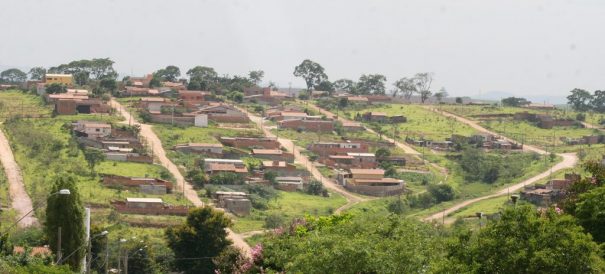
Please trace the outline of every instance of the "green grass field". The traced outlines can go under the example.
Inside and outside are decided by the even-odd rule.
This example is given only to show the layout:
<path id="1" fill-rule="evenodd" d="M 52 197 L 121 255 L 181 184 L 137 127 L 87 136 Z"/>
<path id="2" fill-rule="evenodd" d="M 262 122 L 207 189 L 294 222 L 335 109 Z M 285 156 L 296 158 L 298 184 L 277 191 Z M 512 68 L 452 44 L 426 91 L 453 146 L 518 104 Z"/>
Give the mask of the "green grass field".
<path id="1" fill-rule="evenodd" d="M 344 112 L 346 117 L 354 118 L 357 113 L 362 114 L 369 111 L 376 112 L 383 112 L 389 115 L 403 115 L 407 118 L 407 122 L 394 125 L 382 125 L 383 130 L 387 136 L 391 137 L 395 135 L 396 139 L 404 140 L 406 136 L 417 138 L 423 137 L 427 139 L 438 141 L 439 140 L 444 140 L 454 134 L 469 136 L 476 132 L 472 128 L 451 118 L 444 117 L 429 110 L 423 108 L 423 106 L 415 105 L 385 104 L 381 105 L 372 106 L 362 109 L 349 109 Z M 371 128 L 373 126 L 366 124 Z"/>
<path id="2" fill-rule="evenodd" d="M 305 194 L 298 192 L 287 192 L 279 191 L 280 195 L 276 200 L 271 200 L 269 204 L 269 209 L 264 211 L 253 210 L 250 216 L 234 219 L 234 230 L 238 233 L 263 229 L 265 217 L 272 214 L 282 214 L 286 222 L 297 217 L 302 217 L 306 215 L 320 216 L 323 215 L 330 215 L 335 210 L 346 203 L 346 199 L 340 195 L 332 192 L 329 198 Z"/>

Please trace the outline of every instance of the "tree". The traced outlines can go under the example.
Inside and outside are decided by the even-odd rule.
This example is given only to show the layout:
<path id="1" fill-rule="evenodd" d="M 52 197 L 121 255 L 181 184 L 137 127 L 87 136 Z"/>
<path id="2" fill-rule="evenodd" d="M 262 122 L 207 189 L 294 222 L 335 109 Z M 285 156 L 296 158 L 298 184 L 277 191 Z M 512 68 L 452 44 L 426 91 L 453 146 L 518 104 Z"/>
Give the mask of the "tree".
<path id="1" fill-rule="evenodd" d="M 24 72 L 20 70 L 15 68 L 11 68 L 1 72 L 0 75 L 0 81 L 7 83 L 14 84 L 16 84 L 24 82 L 27 80 L 27 74 Z"/>
<path id="2" fill-rule="evenodd" d="M 28 73 L 31 80 L 42 80 L 46 73 L 46 69 L 42 67 L 34 67 L 30 69 Z"/>
<path id="3" fill-rule="evenodd" d="M 434 94 L 434 97 L 437 99 L 438 103 L 441 103 L 443 99 L 444 98 L 448 97 L 448 94 L 445 88 L 441 88 L 440 91 Z"/>
<path id="4" fill-rule="evenodd" d="M 142 274 L 155 272 L 155 262 L 152 257 L 150 253 L 150 248 L 142 243 L 138 243 L 132 247 L 125 250 L 124 252 L 128 252 L 128 273 L 142 273 Z"/>
<path id="5" fill-rule="evenodd" d="M 228 99 L 233 101 L 239 103 L 243 102 L 244 97 L 244 93 L 239 91 L 231 91 L 227 93 L 226 96 Z"/>
<path id="6" fill-rule="evenodd" d="M 47 86 L 46 86 L 45 90 L 47 94 L 53 94 L 64 93 L 67 91 L 67 87 L 65 85 L 57 83 L 53 83 Z"/>
<path id="7" fill-rule="evenodd" d="M 95 270 L 99 273 L 104 273 L 105 267 L 104 263 L 106 256 L 106 249 L 108 238 L 106 237 L 95 237 L 91 239 L 91 257 L 96 258 L 91 264 L 91 269 Z M 99 235 L 104 229 L 97 225 L 92 225 L 90 231 L 90 235 Z"/>
<path id="8" fill-rule="evenodd" d="M 503 106 L 518 107 L 529 104 L 530 102 L 524 98 L 513 97 L 509 97 L 501 100 L 501 102 Z"/>
<path id="9" fill-rule="evenodd" d="M 249 79 L 256 85 L 258 85 L 262 80 L 264 76 L 264 71 L 260 70 L 249 71 Z"/>
<path id="10" fill-rule="evenodd" d="M 84 156 L 86 160 L 91 171 L 91 174 L 94 174 L 94 169 L 96 165 L 104 160 L 105 160 L 105 154 L 101 150 L 94 148 L 85 148 L 84 152 Z"/>
<path id="11" fill-rule="evenodd" d="M 357 84 L 353 81 L 348 79 L 340 79 L 334 82 L 333 81 L 333 86 L 336 91 L 343 91 L 354 94 L 356 93 L 356 90 L 355 89 Z"/>
<path id="12" fill-rule="evenodd" d="M 454 190 L 451 185 L 445 184 L 432 184 L 428 186 L 427 190 L 435 199 L 437 203 L 453 200 L 455 196 Z"/>
<path id="13" fill-rule="evenodd" d="M 180 69 L 176 66 L 170 65 L 165 68 L 159 70 L 154 73 L 154 78 L 156 77 L 163 81 L 165 81 L 176 82 L 181 75 Z"/>
<path id="14" fill-rule="evenodd" d="M 208 89 L 212 82 L 216 81 L 218 75 L 214 69 L 210 67 L 201 66 L 197 66 L 189 70 L 185 73 L 190 77 L 190 84 L 195 83 L 200 86 L 198 89 Z"/>
<path id="15" fill-rule="evenodd" d="M 456 96 L 455 101 L 457 104 L 462 104 L 463 103 L 463 99 L 461 97 L 457 97 Z"/>
<path id="16" fill-rule="evenodd" d="M 386 148 L 382 147 L 376 150 L 375 155 L 377 159 L 382 159 L 390 156 L 391 154 L 390 150 Z"/>
<path id="17" fill-rule="evenodd" d="M 595 92 L 594 90 L 594 95 L 592 96 L 591 107 L 594 111 L 601 113 L 605 113 L 605 90 L 596 90 Z"/>
<path id="18" fill-rule="evenodd" d="M 357 85 L 357 89 L 360 94 L 368 94 L 385 95 L 385 87 L 386 77 L 382 75 L 378 74 L 363 74 L 359 79 Z"/>
<path id="19" fill-rule="evenodd" d="M 321 81 L 318 85 L 314 87 L 314 89 L 320 91 L 325 91 L 329 93 L 327 94 L 331 94 L 334 92 L 334 88 L 333 84 L 330 81 L 326 80 Z"/>
<path id="20" fill-rule="evenodd" d="M 568 104 L 570 104 L 574 110 L 579 111 L 586 111 L 590 110 L 590 103 L 593 98 L 593 97 L 588 91 L 581 89 L 576 89 L 578 88 L 571 90 L 571 95 L 567 96 L 568 102 Z"/>
<path id="21" fill-rule="evenodd" d="M 432 92 L 430 90 L 433 79 L 433 74 L 431 73 L 418 73 L 413 77 L 413 82 L 416 87 L 415 89 L 417 94 L 418 93 L 421 97 L 421 102 L 424 103 L 426 99 L 427 99 L 431 96 Z"/>
<path id="22" fill-rule="evenodd" d="M 417 92 L 417 87 L 414 82 L 414 78 L 407 78 L 405 77 L 398 80 L 393 84 L 396 88 L 393 92 L 393 97 L 395 97 L 399 94 L 400 94 L 409 101 L 412 95 Z"/>
<path id="23" fill-rule="evenodd" d="M 104 78 L 100 80 L 99 87 L 103 90 L 112 93 L 116 91 L 117 91 L 117 83 L 115 79 L 111 78 Z"/>
<path id="24" fill-rule="evenodd" d="M 306 193 L 313 195 L 322 195 L 327 196 L 327 190 L 326 190 L 321 182 L 317 180 L 313 180 L 307 185 L 306 189 Z"/>
<path id="25" fill-rule="evenodd" d="M 560 215 L 551 209 L 541 213 L 528 205 L 506 208 L 500 215 L 500 219 L 489 222 L 486 227 L 474 234 L 469 231 L 460 232 L 447 246 L 447 255 L 440 265 L 442 269 L 436 273 L 603 273 L 603 261 L 598 255 L 599 248 L 596 243 L 592 242 L 590 236 L 584 233 L 571 217 L 567 215 Z"/>
<path id="26" fill-rule="evenodd" d="M 71 175 L 63 174 L 59 174 L 54 179 L 54 183 L 51 189 L 51 193 L 56 193 L 62 189 L 70 189 L 70 195 L 50 195 L 47 199 L 45 230 L 53 254 L 57 254 L 58 244 L 58 228 L 61 227 L 61 247 L 62 253 L 65 257 L 85 244 L 84 233 L 84 220 L 83 209 L 75 180 Z M 84 255 L 84 249 L 80 249 L 64 262 L 70 265 L 72 270 L 77 271 L 80 267 L 80 263 Z"/>
<path id="27" fill-rule="evenodd" d="M 201 208 L 196 208 L 190 211 L 184 224 L 166 229 L 165 234 L 168 245 L 173 251 L 176 258 L 201 258 L 199 257 L 213 258 L 217 256 L 231 245 L 231 241 L 227 239 L 227 233 L 226 228 L 230 227 L 232 223 L 230 219 L 222 212 L 214 210 L 210 207 L 206 206 Z M 212 273 L 216 267 L 215 263 L 210 259 L 206 260 L 178 260 L 174 262 L 176 269 L 185 273 Z"/>
<path id="28" fill-rule="evenodd" d="M 589 233 L 590 233 L 597 242 L 601 243 L 605 242 L 605 187 L 599 187 L 580 195 L 576 204 L 575 215 L 580 225 Z"/>
<path id="29" fill-rule="evenodd" d="M 328 79 L 328 75 L 324 72 L 324 68 L 321 65 L 310 60 L 306 58 L 302 63 L 295 67 L 294 76 L 298 77 L 302 77 L 305 81 L 307 87 L 307 91 L 311 91 L 315 85 L 319 85 L 323 81 Z"/>

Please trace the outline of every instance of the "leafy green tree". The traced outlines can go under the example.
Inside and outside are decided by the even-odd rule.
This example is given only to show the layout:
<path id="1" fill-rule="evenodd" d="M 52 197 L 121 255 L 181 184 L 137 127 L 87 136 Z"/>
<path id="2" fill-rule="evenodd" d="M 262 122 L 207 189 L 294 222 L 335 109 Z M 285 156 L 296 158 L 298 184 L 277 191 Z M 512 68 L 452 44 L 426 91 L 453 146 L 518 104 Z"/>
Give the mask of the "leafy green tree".
<path id="1" fill-rule="evenodd" d="M 244 254 L 241 250 L 236 247 L 229 246 L 220 253 L 217 257 L 212 259 L 218 273 L 232 273 L 236 274 L 247 273 L 256 273 L 254 272 L 245 272 L 251 270 L 246 266 L 250 263 L 248 258 Z"/>
<path id="2" fill-rule="evenodd" d="M 329 81 L 328 80 L 324 80 L 314 87 L 315 90 L 324 91 L 329 92 L 327 93 L 331 94 L 334 92 L 334 88 L 333 84 Z"/>
<path id="3" fill-rule="evenodd" d="M 111 78 L 102 78 L 99 83 L 99 87 L 108 92 L 113 93 L 116 91 L 117 91 L 117 83 L 115 79 Z"/>
<path id="4" fill-rule="evenodd" d="M 376 158 L 380 159 L 385 158 L 391 156 L 391 153 L 389 149 L 382 147 L 380 148 L 378 148 L 375 153 Z"/>
<path id="5" fill-rule="evenodd" d="M 603 266 L 603 260 L 598 256 L 599 249 L 596 243 L 592 242 L 590 235 L 584 233 L 571 217 L 567 215 L 559 215 L 553 209 L 542 212 L 536 211 L 533 207 L 526 205 L 506 208 L 500 215 L 500 219 L 488 223 L 486 227 L 474 234 L 468 231 L 461 232 L 447 245 L 447 255 L 444 260 L 437 263 L 440 268 L 436 273 L 601 273 L 605 270 Z"/>
<path id="6" fill-rule="evenodd" d="M 600 113 L 605 113 L 605 90 L 595 90 L 590 103 L 593 110 Z"/>
<path id="7" fill-rule="evenodd" d="M 396 215 L 369 214 L 364 216 L 338 215 L 314 218 L 309 217 L 304 220 L 297 220 L 283 233 L 267 237 L 263 244 L 261 265 L 265 268 L 278 272 L 293 273 L 429 273 L 429 262 L 439 259 L 440 253 L 437 244 L 437 231 L 430 225 L 411 218 L 405 220 Z"/>
<path id="8" fill-rule="evenodd" d="M 385 86 L 386 78 L 384 75 L 376 74 L 363 74 L 359 79 L 357 85 L 357 89 L 360 94 L 368 94 L 385 95 Z"/>
<path id="9" fill-rule="evenodd" d="M 106 248 L 108 239 L 107 237 L 95 237 L 91 239 L 91 257 L 96 258 L 91 264 L 91 269 L 95 270 L 99 273 L 104 273 L 105 269 Z M 90 231 L 90 235 L 99 235 L 104 229 L 97 225 L 92 225 Z"/>
<path id="10" fill-rule="evenodd" d="M 264 76 L 264 71 L 260 70 L 249 71 L 249 79 L 256 85 L 258 85 L 262 80 Z"/>
<path id="11" fill-rule="evenodd" d="M 211 83 L 217 80 L 218 75 L 214 69 L 210 67 L 201 66 L 197 66 L 189 70 L 185 73 L 189 76 L 190 80 L 190 84 L 198 88 L 195 90 L 203 89 L 207 89 Z"/>
<path id="12" fill-rule="evenodd" d="M 27 79 L 27 74 L 24 72 L 20 70 L 15 68 L 11 68 L 4 71 L 0 72 L 0 81 L 2 81 L 6 83 L 15 84 L 21 83 L 26 81 Z"/>
<path id="13" fill-rule="evenodd" d="M 242 184 L 244 183 L 243 178 L 244 177 L 239 174 L 238 174 L 230 172 L 220 172 L 220 173 L 212 175 L 210 178 L 209 182 L 210 184 L 223 185 L 237 185 Z"/>
<path id="14" fill-rule="evenodd" d="M 437 203 L 453 200 L 455 196 L 454 190 L 452 186 L 447 184 L 432 184 L 428 186 L 427 190 L 435 199 Z"/>
<path id="15" fill-rule="evenodd" d="M 132 247 L 127 249 L 125 252 L 128 252 L 128 273 L 139 273 L 143 274 L 148 273 L 155 273 L 155 266 L 156 264 L 152 257 L 150 248 L 143 243 L 138 243 Z"/>
<path id="16" fill-rule="evenodd" d="M 328 77 L 324 70 L 324 68 L 319 64 L 308 59 L 305 59 L 302 63 L 295 67 L 294 76 L 298 77 L 302 77 L 305 81 L 307 87 L 307 91 L 311 91 L 313 87 L 317 86 L 323 81 L 328 79 Z"/>
<path id="17" fill-rule="evenodd" d="M 335 90 L 340 91 L 345 91 L 349 93 L 355 94 L 357 84 L 353 81 L 349 79 L 340 79 L 333 82 L 333 86 Z"/>
<path id="18" fill-rule="evenodd" d="M 207 206 L 202 208 L 196 208 L 190 211 L 187 217 L 186 223 L 175 227 L 168 228 L 165 233 L 168 245 L 173 251 L 176 258 L 198 258 L 205 257 L 209 260 L 177 260 L 173 263 L 177 270 L 186 273 L 212 273 L 216 269 L 216 265 L 211 259 L 222 253 L 227 247 L 231 245 L 231 241 L 227 239 L 227 233 L 226 229 L 232 224 L 231 220 L 222 212 L 214 210 Z"/>
<path id="19" fill-rule="evenodd" d="M 457 104 L 462 104 L 463 103 L 463 99 L 461 97 L 457 97 L 456 96 L 455 101 Z"/>
<path id="20" fill-rule="evenodd" d="M 597 242 L 601 243 L 605 242 L 605 187 L 599 187 L 580 195 L 576 205 L 575 214 L 579 224 L 588 232 L 590 233 Z"/>
<path id="21" fill-rule="evenodd" d="M 569 104 L 570 104 L 574 110 L 579 111 L 586 111 L 590 110 L 591 106 L 590 104 L 593 97 L 588 91 L 581 89 L 577 89 L 577 88 L 572 90 L 570 95 L 568 97 L 567 95 L 568 103 Z"/>
<path id="22" fill-rule="evenodd" d="M 518 107 L 531 103 L 526 99 L 524 98 L 514 97 L 509 97 L 501 100 L 501 102 L 503 106 Z"/>
<path id="23" fill-rule="evenodd" d="M 105 154 L 101 150 L 94 148 L 85 148 L 84 150 L 84 154 L 85 160 L 86 160 L 91 171 L 91 174 L 94 174 L 94 169 L 96 165 L 104 160 L 105 160 Z"/>
<path id="24" fill-rule="evenodd" d="M 30 69 L 28 73 L 31 80 L 42 80 L 46 73 L 46 69 L 42 67 L 34 67 Z"/>
<path id="25" fill-rule="evenodd" d="M 233 101 L 239 103 L 243 102 L 244 97 L 244 93 L 239 91 L 231 91 L 227 93 L 226 96 L 228 99 Z"/>
<path id="26" fill-rule="evenodd" d="M 45 87 L 45 89 L 46 93 L 51 94 L 65 93 L 67 91 L 67 87 L 65 85 L 57 83 L 53 83 Z"/>
<path id="27" fill-rule="evenodd" d="M 266 181 L 267 180 L 273 184 L 275 184 L 277 182 L 276 179 L 278 174 L 277 173 L 277 172 L 270 170 L 271 171 L 266 171 L 263 175 L 263 177 Z"/>
<path id="28" fill-rule="evenodd" d="M 56 193 L 63 189 L 70 189 L 70 195 L 51 195 L 47 198 L 46 217 L 45 227 L 46 231 L 46 235 L 53 253 L 57 254 L 58 244 L 58 228 L 61 227 L 61 247 L 62 253 L 65 257 L 85 244 L 84 229 L 84 211 L 74 177 L 66 174 L 59 174 L 54 179 L 54 183 L 51 189 L 51 193 Z M 80 269 L 80 263 L 84 255 L 84 249 L 81 249 L 62 263 L 69 264 L 72 270 L 76 270 Z"/>
<path id="29" fill-rule="evenodd" d="M 180 69 L 176 66 L 170 65 L 165 68 L 159 70 L 154 73 L 154 77 L 156 77 L 163 81 L 165 81 L 176 82 L 181 75 Z"/>
<path id="30" fill-rule="evenodd" d="M 317 180 L 313 180 L 307 185 L 306 190 L 306 191 L 308 194 L 315 195 L 320 195 L 327 196 L 327 190 L 326 190 L 321 182 Z"/>

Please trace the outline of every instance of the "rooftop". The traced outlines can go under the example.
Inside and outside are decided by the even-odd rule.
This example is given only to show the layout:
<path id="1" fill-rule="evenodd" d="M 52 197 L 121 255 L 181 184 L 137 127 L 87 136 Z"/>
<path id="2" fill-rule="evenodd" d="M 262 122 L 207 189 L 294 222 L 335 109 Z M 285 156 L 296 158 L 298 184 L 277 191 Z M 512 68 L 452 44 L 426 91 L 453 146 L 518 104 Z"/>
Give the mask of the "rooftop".
<path id="1" fill-rule="evenodd" d="M 160 198 L 126 198 L 127 202 L 144 203 L 163 203 L 163 200 Z"/>
<path id="2" fill-rule="evenodd" d="M 252 149 L 252 154 L 256 154 L 273 155 L 282 155 L 283 153 L 284 152 L 278 149 Z"/>
<path id="3" fill-rule="evenodd" d="M 384 175 L 384 170 L 382 169 L 350 169 L 351 174 L 357 174 L 374 175 Z"/>

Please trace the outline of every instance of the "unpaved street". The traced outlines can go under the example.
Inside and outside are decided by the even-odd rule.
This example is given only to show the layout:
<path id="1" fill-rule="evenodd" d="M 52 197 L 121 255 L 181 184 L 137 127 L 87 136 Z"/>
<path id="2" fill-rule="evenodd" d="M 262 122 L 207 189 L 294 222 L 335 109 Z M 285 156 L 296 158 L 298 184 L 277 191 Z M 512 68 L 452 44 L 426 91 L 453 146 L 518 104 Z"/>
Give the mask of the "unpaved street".
<path id="1" fill-rule="evenodd" d="M 0 160 L 3 166 L 9 185 L 9 192 L 11 200 L 11 207 L 17 211 L 18 218 L 24 215 L 32 210 L 32 202 L 26 191 L 20 169 L 16 162 L 7 138 L 2 130 L 0 130 Z M 37 219 L 32 213 L 19 222 L 19 227 L 27 227 L 38 223 Z"/>
<path id="2" fill-rule="evenodd" d="M 118 102 L 112 98 L 111 103 L 112 107 L 117 110 L 126 120 L 120 123 L 127 124 L 135 124 L 140 125 L 141 129 L 140 134 L 145 137 L 150 146 L 153 148 L 153 154 L 159 161 L 162 166 L 166 167 L 175 178 L 177 182 L 177 191 L 184 191 L 184 196 L 196 206 L 200 207 L 205 205 L 199 198 L 196 191 L 193 189 L 192 185 L 185 181 L 181 173 L 175 164 L 171 160 L 167 158 L 165 151 L 160 140 L 153 131 L 150 125 L 140 123 Z M 233 242 L 235 246 L 241 249 L 250 257 L 251 248 L 243 239 L 240 235 L 228 229 L 228 236 Z"/>

